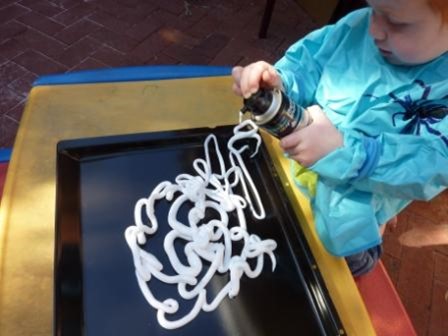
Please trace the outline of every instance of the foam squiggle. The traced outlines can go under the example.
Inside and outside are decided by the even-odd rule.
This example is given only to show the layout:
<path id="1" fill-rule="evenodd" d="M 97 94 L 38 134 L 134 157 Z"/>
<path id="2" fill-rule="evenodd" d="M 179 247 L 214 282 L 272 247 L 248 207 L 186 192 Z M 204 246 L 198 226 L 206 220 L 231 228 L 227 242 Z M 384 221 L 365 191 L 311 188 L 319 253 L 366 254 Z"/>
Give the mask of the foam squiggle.
<path id="1" fill-rule="evenodd" d="M 256 278 L 263 270 L 264 253 L 270 257 L 274 272 L 276 261 L 273 251 L 277 245 L 273 239 L 263 239 L 254 234 L 248 234 L 244 210 L 247 206 L 255 218 L 260 219 L 265 217 L 265 211 L 258 192 L 242 158 L 242 153 L 250 149 L 248 144 L 238 148 L 238 141 L 242 139 L 255 139 L 256 148 L 251 157 L 257 154 L 261 141 L 257 126 L 249 119 L 236 126 L 227 146 L 229 152 L 230 168 L 226 169 L 224 160 L 219 148 L 216 136 L 212 134 L 207 137 L 204 144 L 205 157 L 194 160 L 193 167 L 197 175 L 181 174 L 175 178 L 175 184 L 165 180 L 156 186 L 149 197 L 137 200 L 134 211 L 134 225 L 128 227 L 125 232 L 125 237 L 132 253 L 138 284 L 147 302 L 157 310 L 157 319 L 161 326 L 167 329 L 175 329 L 187 324 L 197 316 L 201 310 L 213 311 L 226 296 L 235 297 L 240 290 L 240 279 L 244 274 L 250 278 Z M 141 248 L 147 241 L 147 236 L 155 234 L 158 228 L 158 220 L 155 213 L 156 202 L 163 199 L 172 202 L 168 215 L 168 223 L 172 229 L 164 238 L 164 249 L 173 268 L 177 274 L 171 275 L 163 273 L 163 266 L 156 256 Z M 178 320 L 168 320 L 166 315 L 175 314 L 179 308 L 179 302 L 171 297 L 161 301 L 154 296 L 149 287 L 152 277 L 169 284 L 177 285 L 179 296 L 186 300 L 197 299 L 191 311 Z M 206 286 L 216 273 L 230 273 L 230 279 L 211 302 L 207 302 Z M 174 247 L 177 238 L 186 241 L 184 252 L 188 262 L 184 264 L 180 261 Z M 188 211 L 188 223 L 181 222 L 177 217 L 178 210 L 186 203 L 194 206 Z M 214 148 L 219 166 L 219 172 L 212 172 L 210 147 Z M 229 228 L 229 213 L 236 211 L 239 224 Z M 206 209 L 212 209 L 217 216 L 204 223 Z M 237 242 L 244 244 L 240 254 L 233 254 L 232 245 Z M 234 190 L 238 185 L 242 188 L 244 196 L 235 194 Z M 251 269 L 248 260 L 255 259 L 255 266 Z M 208 269 L 203 273 L 204 261 L 208 264 Z M 202 279 L 197 278 L 203 272 Z"/>

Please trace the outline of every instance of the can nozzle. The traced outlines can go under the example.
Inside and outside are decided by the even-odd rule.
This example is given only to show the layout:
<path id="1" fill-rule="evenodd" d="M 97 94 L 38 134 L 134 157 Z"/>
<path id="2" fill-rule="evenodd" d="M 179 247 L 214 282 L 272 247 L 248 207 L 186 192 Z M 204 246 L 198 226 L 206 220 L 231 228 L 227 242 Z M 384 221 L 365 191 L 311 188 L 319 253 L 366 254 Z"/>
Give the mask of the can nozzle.
<path id="1" fill-rule="evenodd" d="M 272 103 L 272 91 L 261 88 L 249 97 L 244 99 L 243 102 L 244 106 L 241 110 L 242 113 L 246 113 L 247 111 L 251 111 L 253 115 L 262 115 L 268 110 Z"/>

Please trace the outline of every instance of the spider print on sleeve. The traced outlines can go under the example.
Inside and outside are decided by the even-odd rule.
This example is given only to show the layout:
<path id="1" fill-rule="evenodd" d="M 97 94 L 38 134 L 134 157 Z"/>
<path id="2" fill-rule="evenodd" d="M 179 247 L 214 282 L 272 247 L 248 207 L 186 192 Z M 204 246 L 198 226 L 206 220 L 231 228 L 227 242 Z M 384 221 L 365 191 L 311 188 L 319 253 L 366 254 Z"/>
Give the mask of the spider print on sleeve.
<path id="1" fill-rule="evenodd" d="M 430 133 L 440 137 L 448 147 L 448 134 L 444 134 L 432 126 L 442 121 L 448 114 L 448 107 L 444 100 L 448 99 L 448 95 L 442 98 L 442 100 L 437 99 L 433 100 L 429 98 L 431 91 L 431 86 L 427 86 L 422 80 L 415 80 L 414 83 L 418 84 L 423 90 L 421 97 L 414 101 L 409 93 L 402 98 L 400 98 L 394 93 L 392 92 L 388 94 L 393 100 L 393 102 L 398 104 L 405 110 L 397 112 L 392 115 L 392 121 L 394 126 L 396 126 L 396 118 L 401 117 L 401 121 L 406 121 L 409 123 L 403 128 L 402 133 L 407 134 L 413 134 L 420 135 L 421 128 L 424 127 Z"/>

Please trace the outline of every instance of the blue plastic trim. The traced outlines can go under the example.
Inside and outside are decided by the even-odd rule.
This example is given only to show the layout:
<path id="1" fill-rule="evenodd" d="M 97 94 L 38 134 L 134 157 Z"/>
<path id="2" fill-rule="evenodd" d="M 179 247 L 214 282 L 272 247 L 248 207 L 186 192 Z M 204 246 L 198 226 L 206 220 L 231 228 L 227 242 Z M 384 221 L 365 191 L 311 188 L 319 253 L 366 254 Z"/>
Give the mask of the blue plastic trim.
<path id="1" fill-rule="evenodd" d="M 143 81 L 150 80 L 179 79 L 184 78 L 206 77 L 217 76 L 226 76 L 231 74 L 231 67 L 225 66 L 200 66 L 163 65 L 159 66 L 142 66 L 98 69 L 94 70 L 83 70 L 75 72 L 61 74 L 45 75 L 38 78 L 33 84 L 33 86 L 48 85 L 75 84 L 102 83 L 109 82 Z"/>
<path id="2" fill-rule="evenodd" d="M 7 162 L 9 161 L 11 156 L 12 150 L 13 149 L 7 148 L 3 148 L 5 149 L 0 149 L 0 163 Z"/>

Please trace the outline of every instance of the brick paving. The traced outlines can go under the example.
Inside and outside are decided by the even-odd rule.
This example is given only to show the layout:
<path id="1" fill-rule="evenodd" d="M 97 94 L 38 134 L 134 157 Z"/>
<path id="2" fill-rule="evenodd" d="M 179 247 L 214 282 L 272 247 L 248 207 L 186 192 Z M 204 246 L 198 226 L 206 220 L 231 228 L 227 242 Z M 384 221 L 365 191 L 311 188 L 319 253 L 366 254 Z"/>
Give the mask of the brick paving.
<path id="1" fill-rule="evenodd" d="M 242 64 L 261 59 L 272 61 L 278 58 L 287 46 L 316 26 L 292 0 L 279 1 L 274 14 L 269 39 L 260 41 L 257 37 L 264 1 L 172 0 L 167 1 L 119 0 L 24 0 L 20 1 L 0 0 L 0 7 L 0 137 L 0 147 L 12 147 L 25 101 L 33 81 L 40 75 L 85 69 L 152 64 L 195 64 L 228 65 Z"/>
<path id="2" fill-rule="evenodd" d="M 293 0 L 277 0 L 267 39 L 259 40 L 257 36 L 265 1 L 214 0 L 0 0 L 0 147 L 12 147 L 27 96 L 34 80 L 40 75 L 86 69 L 136 65 L 173 64 L 229 65 L 244 64 L 261 59 L 273 61 L 279 58 L 290 44 L 317 26 Z M 418 249 L 402 247 L 397 240 L 400 233 L 416 225 L 446 222 L 448 214 L 448 197 L 446 192 L 429 204 L 421 202 L 415 203 L 401 214 L 398 230 L 386 233 L 384 263 L 419 334 L 424 335 L 445 335 L 448 327 L 448 246 Z"/>

